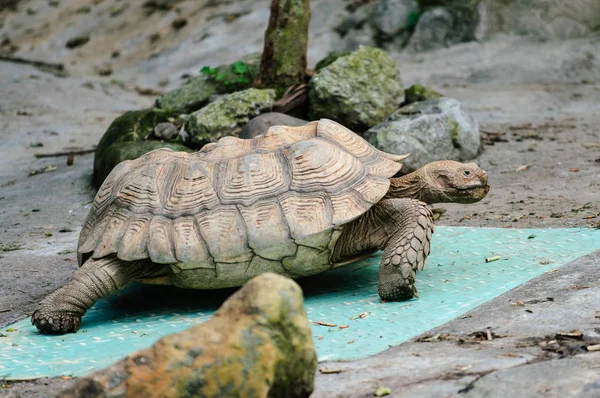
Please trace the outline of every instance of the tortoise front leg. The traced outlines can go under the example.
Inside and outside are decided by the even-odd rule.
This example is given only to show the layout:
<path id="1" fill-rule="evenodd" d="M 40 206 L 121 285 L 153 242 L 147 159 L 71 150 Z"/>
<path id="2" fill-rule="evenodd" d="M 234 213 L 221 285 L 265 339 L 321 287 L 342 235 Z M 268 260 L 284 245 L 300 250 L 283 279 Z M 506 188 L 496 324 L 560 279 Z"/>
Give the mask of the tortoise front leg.
<path id="1" fill-rule="evenodd" d="M 43 299 L 38 305 L 32 316 L 32 322 L 42 333 L 59 333 L 76 332 L 80 326 L 81 318 L 90 307 L 98 300 L 122 289 L 135 279 L 145 276 L 156 270 L 158 266 L 147 260 L 127 262 L 119 259 L 115 256 L 109 256 L 97 260 L 89 259 L 74 274 L 72 280 Z"/>
<path id="2" fill-rule="evenodd" d="M 382 300 L 389 301 L 396 301 L 407 300 L 418 295 L 415 285 L 415 276 L 417 271 L 421 271 L 424 267 L 426 259 L 430 251 L 430 242 L 433 231 L 432 213 L 425 203 L 412 199 L 390 199 L 379 202 L 375 207 L 383 207 L 377 212 L 389 215 L 384 229 L 388 231 L 395 230 L 385 245 L 379 272 L 379 294 Z"/>

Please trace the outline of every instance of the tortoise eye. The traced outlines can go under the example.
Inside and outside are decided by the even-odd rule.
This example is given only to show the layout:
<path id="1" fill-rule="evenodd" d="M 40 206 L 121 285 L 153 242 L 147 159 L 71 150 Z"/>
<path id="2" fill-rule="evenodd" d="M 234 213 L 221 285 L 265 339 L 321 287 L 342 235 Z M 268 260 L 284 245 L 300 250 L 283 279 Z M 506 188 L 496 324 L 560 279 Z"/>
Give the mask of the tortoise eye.
<path id="1" fill-rule="evenodd" d="M 469 177 L 471 175 L 471 171 L 469 170 L 464 170 L 463 173 L 464 176 Z"/>

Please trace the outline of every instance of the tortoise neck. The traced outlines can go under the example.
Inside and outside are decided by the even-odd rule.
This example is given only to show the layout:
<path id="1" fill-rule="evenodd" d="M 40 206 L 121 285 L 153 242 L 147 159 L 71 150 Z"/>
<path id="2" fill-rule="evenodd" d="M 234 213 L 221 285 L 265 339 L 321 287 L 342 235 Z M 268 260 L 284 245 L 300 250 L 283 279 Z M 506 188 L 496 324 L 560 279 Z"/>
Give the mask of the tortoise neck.
<path id="1" fill-rule="evenodd" d="M 385 197 L 388 198 L 410 198 L 422 201 L 428 204 L 432 204 L 440 201 L 427 183 L 424 167 L 419 169 L 402 177 L 391 178 L 391 182 L 390 187 Z"/>

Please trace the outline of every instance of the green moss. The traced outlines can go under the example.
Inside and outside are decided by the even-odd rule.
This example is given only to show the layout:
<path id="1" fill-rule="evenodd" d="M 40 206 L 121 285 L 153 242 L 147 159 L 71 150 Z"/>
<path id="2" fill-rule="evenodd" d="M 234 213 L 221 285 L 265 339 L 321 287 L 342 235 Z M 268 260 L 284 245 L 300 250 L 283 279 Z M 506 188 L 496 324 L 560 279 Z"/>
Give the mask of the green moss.
<path id="1" fill-rule="evenodd" d="M 451 140 L 453 147 L 457 149 L 461 149 L 462 147 L 459 140 L 460 135 L 459 134 L 459 127 L 460 127 L 457 121 L 453 119 L 448 119 L 447 121 L 450 127 L 449 132 Z"/>
<path id="2" fill-rule="evenodd" d="M 185 84 L 179 88 L 166 93 L 157 98 L 156 105 L 171 114 L 184 114 L 192 112 L 199 109 L 208 103 L 210 97 L 215 94 L 223 94 L 243 90 L 250 86 L 258 73 L 260 58 L 260 54 L 255 53 L 242 58 L 230 65 L 223 65 L 213 68 L 206 66 L 201 69 L 201 75 L 193 77 Z"/>
<path id="3" fill-rule="evenodd" d="M 306 66 L 306 55 L 308 40 L 308 30 L 311 14 L 309 0 L 282 0 L 272 4 L 279 8 L 271 9 L 271 15 L 265 37 L 265 48 L 261 62 L 261 71 L 259 77 L 260 87 L 274 88 L 279 92 L 295 84 L 302 83 L 304 79 Z"/>
<path id="4" fill-rule="evenodd" d="M 134 159 L 152 150 L 162 147 L 166 147 L 175 150 L 191 150 L 180 144 L 174 143 L 166 143 L 158 141 L 145 141 L 145 139 L 152 130 L 156 124 L 167 121 L 167 116 L 162 112 L 150 108 L 137 111 L 130 111 L 120 116 L 113 121 L 99 142 L 95 152 L 94 163 L 94 183 L 100 185 L 113 168 L 119 163 L 124 160 Z"/>
<path id="5" fill-rule="evenodd" d="M 207 142 L 215 141 L 224 136 L 237 136 L 240 132 L 243 126 L 253 117 L 271 108 L 275 101 L 276 94 L 275 90 L 269 89 L 265 90 L 255 89 L 246 90 L 228 94 L 218 99 L 186 118 L 185 125 L 185 131 L 191 135 L 191 141 L 195 144 L 203 144 Z"/>
<path id="6" fill-rule="evenodd" d="M 419 84 L 415 84 L 405 90 L 405 99 L 404 104 L 410 104 L 435 98 L 443 97 L 444 95 L 428 87 Z"/>
<path id="7" fill-rule="evenodd" d="M 369 47 L 361 47 L 360 49 L 337 59 L 327 66 L 323 68 L 311 79 L 309 95 L 309 120 L 316 120 L 324 117 L 335 120 L 353 130 L 360 133 L 381 122 L 400 105 L 404 98 L 404 92 L 400 75 L 396 62 L 383 50 Z"/>

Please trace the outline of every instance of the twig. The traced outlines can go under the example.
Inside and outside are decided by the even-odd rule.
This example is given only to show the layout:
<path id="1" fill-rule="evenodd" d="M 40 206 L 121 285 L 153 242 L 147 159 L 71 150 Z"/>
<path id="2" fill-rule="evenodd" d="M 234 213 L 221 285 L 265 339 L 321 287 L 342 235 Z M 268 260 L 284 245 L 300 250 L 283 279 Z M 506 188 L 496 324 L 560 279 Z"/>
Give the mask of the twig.
<path id="1" fill-rule="evenodd" d="M 275 112 L 285 113 L 302 105 L 308 100 L 308 96 L 309 88 L 308 84 L 298 84 L 288 88 L 280 100 L 275 103 L 272 108 L 272 111 Z"/>
<path id="2" fill-rule="evenodd" d="M 314 321 L 312 322 L 318 325 L 330 327 L 334 327 L 337 326 L 337 325 L 333 323 L 317 321 Z"/>
<path id="3" fill-rule="evenodd" d="M 80 155 L 87 154 L 95 152 L 96 148 L 92 149 L 88 149 L 73 151 L 58 152 L 54 153 L 38 154 L 34 154 L 35 158 L 46 158 L 53 157 L 68 156 L 72 153 L 74 155 Z"/>
<path id="4" fill-rule="evenodd" d="M 13 63 L 31 65 L 40 69 L 54 74 L 58 76 L 66 76 L 67 73 L 62 63 L 50 63 L 42 61 L 32 60 L 17 57 L 13 57 L 5 55 L 0 55 L 0 61 L 12 62 Z"/>
<path id="5" fill-rule="evenodd" d="M 530 163 L 525 165 L 524 165 L 517 168 L 516 171 L 516 172 L 520 172 L 528 170 L 529 168 L 530 167 L 534 165 L 534 163 Z"/>

